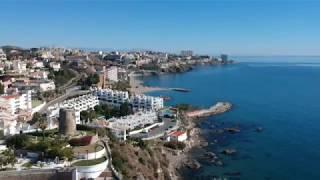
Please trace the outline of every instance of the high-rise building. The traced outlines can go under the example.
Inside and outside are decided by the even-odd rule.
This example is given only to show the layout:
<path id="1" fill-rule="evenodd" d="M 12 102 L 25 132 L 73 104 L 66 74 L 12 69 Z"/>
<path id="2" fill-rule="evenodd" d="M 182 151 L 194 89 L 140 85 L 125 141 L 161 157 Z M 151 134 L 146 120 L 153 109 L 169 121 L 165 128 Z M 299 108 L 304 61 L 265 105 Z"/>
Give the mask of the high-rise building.
<path id="1" fill-rule="evenodd" d="M 193 51 L 191 50 L 182 50 L 181 52 L 181 56 L 193 56 Z"/>
<path id="2" fill-rule="evenodd" d="M 228 55 L 226 54 L 221 54 L 221 58 L 220 56 L 222 62 L 227 62 L 228 60 Z"/>

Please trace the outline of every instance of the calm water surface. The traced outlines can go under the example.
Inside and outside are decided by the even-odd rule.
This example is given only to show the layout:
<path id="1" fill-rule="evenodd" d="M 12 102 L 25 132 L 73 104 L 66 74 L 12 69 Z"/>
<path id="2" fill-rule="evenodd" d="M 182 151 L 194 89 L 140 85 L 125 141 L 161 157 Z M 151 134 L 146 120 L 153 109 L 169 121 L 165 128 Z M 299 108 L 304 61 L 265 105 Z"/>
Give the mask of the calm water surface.
<path id="1" fill-rule="evenodd" d="M 235 65 L 216 67 L 201 67 L 187 73 L 174 75 L 166 75 L 158 77 L 150 77 L 144 78 L 146 85 L 166 87 L 178 87 L 191 89 L 191 93 L 171 92 L 154 92 L 149 94 L 169 96 L 173 99 L 167 105 L 173 105 L 179 103 L 188 103 L 203 107 L 207 107 L 219 101 L 231 101 L 234 105 L 233 110 L 225 114 L 209 118 L 201 123 L 201 127 L 204 131 L 204 135 L 211 143 L 216 137 L 212 136 L 213 124 L 228 126 L 241 126 L 241 133 L 233 135 L 227 135 L 220 139 L 220 145 L 209 145 L 206 150 L 217 151 L 227 147 L 237 149 L 237 155 L 233 157 L 221 156 L 225 165 L 221 168 L 208 163 L 203 162 L 203 166 L 197 171 L 186 171 L 185 174 L 188 179 L 193 179 L 200 176 L 211 175 L 222 175 L 229 172 L 241 172 L 240 179 L 320 179 L 319 163 L 320 159 L 320 65 L 320 58 L 313 58 L 308 61 L 308 58 L 294 58 L 294 63 L 286 63 L 290 58 L 279 57 L 267 59 L 266 63 L 258 63 L 260 58 L 248 59 L 249 63 L 243 62 Z M 264 128 L 263 132 L 257 133 L 255 128 L 260 126 Z M 311 63 L 299 63 L 297 62 L 313 62 Z M 239 59 L 245 62 L 246 58 Z M 274 63 L 282 60 L 283 63 Z"/>

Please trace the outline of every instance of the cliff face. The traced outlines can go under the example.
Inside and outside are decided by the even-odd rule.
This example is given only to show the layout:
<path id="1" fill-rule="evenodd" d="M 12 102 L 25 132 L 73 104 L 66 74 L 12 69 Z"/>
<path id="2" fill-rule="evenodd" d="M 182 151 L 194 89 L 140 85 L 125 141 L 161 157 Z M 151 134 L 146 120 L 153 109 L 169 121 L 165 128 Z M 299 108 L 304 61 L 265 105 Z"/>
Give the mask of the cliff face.
<path id="1" fill-rule="evenodd" d="M 169 166 L 169 162 L 166 155 L 162 149 L 162 146 L 156 144 L 152 142 L 135 142 L 133 143 L 128 142 L 124 143 L 112 143 L 111 146 L 112 151 L 113 163 L 116 169 L 122 173 L 125 179 L 146 179 L 151 180 L 155 179 L 159 180 L 170 179 Z"/>

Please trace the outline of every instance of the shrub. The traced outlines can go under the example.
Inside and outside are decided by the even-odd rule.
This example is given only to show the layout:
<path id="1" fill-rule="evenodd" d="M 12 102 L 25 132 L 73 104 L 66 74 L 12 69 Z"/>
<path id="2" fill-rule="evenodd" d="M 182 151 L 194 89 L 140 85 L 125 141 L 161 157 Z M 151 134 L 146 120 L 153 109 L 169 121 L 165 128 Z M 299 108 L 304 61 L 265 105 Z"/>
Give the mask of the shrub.
<path id="1" fill-rule="evenodd" d="M 185 147 L 186 146 L 185 143 L 176 141 L 169 141 L 171 142 L 167 142 L 163 145 L 166 147 L 177 150 L 183 150 Z"/>
<path id="2" fill-rule="evenodd" d="M 8 147 L 9 146 L 13 147 L 13 146 L 17 149 L 24 148 L 29 144 L 30 140 L 28 136 L 24 134 L 20 134 L 18 135 L 14 135 L 6 139 L 6 143 Z"/>
<path id="3" fill-rule="evenodd" d="M 86 146 L 90 144 L 92 139 L 92 136 L 83 136 L 85 137 L 71 139 L 69 142 L 70 145 L 73 146 Z"/>

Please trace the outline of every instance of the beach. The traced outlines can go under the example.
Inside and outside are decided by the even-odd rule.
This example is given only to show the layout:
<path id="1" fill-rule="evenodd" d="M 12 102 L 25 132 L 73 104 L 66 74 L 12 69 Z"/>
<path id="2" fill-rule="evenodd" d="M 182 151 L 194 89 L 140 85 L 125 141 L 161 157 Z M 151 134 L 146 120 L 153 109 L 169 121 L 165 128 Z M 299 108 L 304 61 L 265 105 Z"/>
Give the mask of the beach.
<path id="1" fill-rule="evenodd" d="M 158 87 L 144 86 L 144 85 L 143 81 L 139 79 L 138 80 L 138 76 L 131 75 L 129 79 L 130 79 L 129 84 L 130 82 L 130 92 L 136 94 L 141 94 L 157 91 L 163 91 L 170 90 L 167 88 Z"/>

